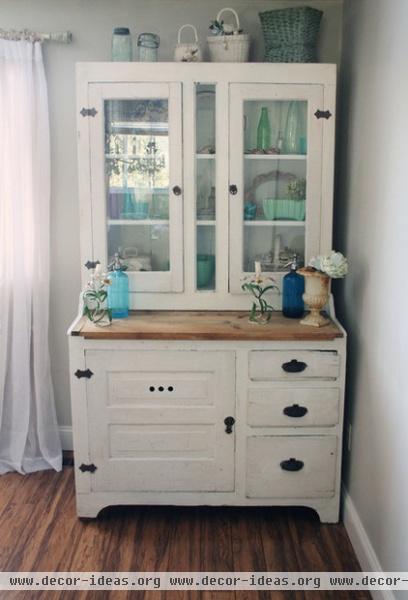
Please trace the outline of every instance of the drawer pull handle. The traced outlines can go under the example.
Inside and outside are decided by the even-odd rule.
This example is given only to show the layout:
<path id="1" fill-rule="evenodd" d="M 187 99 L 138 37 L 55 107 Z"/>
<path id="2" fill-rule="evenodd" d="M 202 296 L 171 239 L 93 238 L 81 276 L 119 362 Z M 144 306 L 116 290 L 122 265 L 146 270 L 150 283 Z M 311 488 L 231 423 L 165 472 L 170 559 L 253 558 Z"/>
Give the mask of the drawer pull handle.
<path id="1" fill-rule="evenodd" d="M 293 404 L 292 406 L 288 406 L 283 409 L 283 413 L 287 416 L 295 418 L 299 418 L 304 416 L 307 414 L 308 410 L 306 407 L 300 406 L 297 404 Z"/>
<path id="2" fill-rule="evenodd" d="M 235 195 L 237 194 L 238 190 L 236 185 L 235 184 L 231 184 L 229 187 L 229 190 L 230 194 Z"/>
<path id="3" fill-rule="evenodd" d="M 182 191 L 180 186 L 176 185 L 175 187 L 174 185 L 172 192 L 173 190 L 174 195 L 179 196 L 180 196 Z"/>
<path id="4" fill-rule="evenodd" d="M 292 373 L 296 373 L 304 371 L 307 367 L 307 363 L 293 359 L 290 361 L 282 364 L 282 368 L 285 372 Z"/>
<path id="5" fill-rule="evenodd" d="M 280 464 L 282 470 L 290 471 L 292 472 L 299 471 L 303 468 L 304 464 L 304 462 L 300 460 L 298 460 L 294 458 L 290 458 L 290 459 L 282 461 Z"/>
<path id="6" fill-rule="evenodd" d="M 231 434 L 233 430 L 233 426 L 235 422 L 235 419 L 231 416 L 229 416 L 224 419 L 224 423 L 226 426 L 225 431 L 227 434 Z"/>

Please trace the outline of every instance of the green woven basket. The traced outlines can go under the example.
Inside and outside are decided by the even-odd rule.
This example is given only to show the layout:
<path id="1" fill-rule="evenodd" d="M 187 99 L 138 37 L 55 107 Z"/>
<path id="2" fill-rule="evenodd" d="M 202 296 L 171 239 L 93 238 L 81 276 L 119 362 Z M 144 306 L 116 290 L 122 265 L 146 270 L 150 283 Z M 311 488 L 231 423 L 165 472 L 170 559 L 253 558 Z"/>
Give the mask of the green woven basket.
<path id="1" fill-rule="evenodd" d="M 317 62 L 316 47 L 320 24 L 323 12 L 309 7 L 292 8 L 268 11 L 259 13 L 265 42 L 265 61 L 270 62 Z"/>

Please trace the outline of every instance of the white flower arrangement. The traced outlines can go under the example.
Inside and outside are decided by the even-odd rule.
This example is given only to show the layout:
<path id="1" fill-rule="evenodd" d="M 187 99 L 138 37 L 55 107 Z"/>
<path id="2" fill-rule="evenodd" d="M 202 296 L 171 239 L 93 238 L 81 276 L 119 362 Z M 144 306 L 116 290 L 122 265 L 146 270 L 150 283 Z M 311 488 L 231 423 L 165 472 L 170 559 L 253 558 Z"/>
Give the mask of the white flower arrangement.
<path id="1" fill-rule="evenodd" d="M 332 250 L 330 254 L 313 257 L 309 262 L 309 266 L 325 274 L 334 279 L 346 277 L 348 270 L 348 260 L 342 253 Z"/>
<path id="2" fill-rule="evenodd" d="M 95 268 L 91 272 L 90 279 L 87 283 L 85 290 L 82 292 L 83 306 L 83 314 L 89 318 L 94 324 L 101 326 L 109 325 L 112 321 L 111 310 L 105 307 L 105 303 L 107 298 L 107 286 L 111 283 L 106 274 L 102 270 L 101 265 L 98 263 Z"/>
<path id="3" fill-rule="evenodd" d="M 263 275 L 260 261 L 255 261 L 255 274 L 244 278 L 244 282 L 241 287 L 243 291 L 249 292 L 255 299 L 252 304 L 249 319 L 252 322 L 261 323 L 265 323 L 269 321 L 274 310 L 273 306 L 268 303 L 263 296 L 266 292 L 274 289 L 279 292 L 279 288 L 275 284 L 275 280 L 271 277 Z M 257 305 L 258 302 L 259 308 Z"/>

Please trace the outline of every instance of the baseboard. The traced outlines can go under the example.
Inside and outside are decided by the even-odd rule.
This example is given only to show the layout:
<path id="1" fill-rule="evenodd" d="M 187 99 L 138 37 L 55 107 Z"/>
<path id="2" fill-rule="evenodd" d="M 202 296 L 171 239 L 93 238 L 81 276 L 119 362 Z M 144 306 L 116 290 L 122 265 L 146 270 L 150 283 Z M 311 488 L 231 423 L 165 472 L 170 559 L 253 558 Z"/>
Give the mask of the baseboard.
<path id="1" fill-rule="evenodd" d="M 71 451 L 73 450 L 73 442 L 72 427 L 70 426 L 60 426 L 59 428 L 62 450 Z"/>
<path id="2" fill-rule="evenodd" d="M 358 513 L 352 500 L 346 489 L 343 486 L 343 521 L 352 545 L 361 566 L 362 571 L 367 571 L 382 572 L 383 570 Z M 394 593 L 389 590 L 373 590 L 369 592 L 374 600 L 396 600 Z"/>

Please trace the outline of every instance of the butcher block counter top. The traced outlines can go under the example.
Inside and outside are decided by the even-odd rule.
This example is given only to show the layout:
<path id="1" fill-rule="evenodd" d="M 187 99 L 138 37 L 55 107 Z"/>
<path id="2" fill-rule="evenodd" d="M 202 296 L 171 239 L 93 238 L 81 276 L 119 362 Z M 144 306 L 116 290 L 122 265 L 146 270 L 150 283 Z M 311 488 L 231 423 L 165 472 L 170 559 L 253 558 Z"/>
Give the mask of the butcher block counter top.
<path id="1" fill-rule="evenodd" d="M 72 336 L 81 336 L 87 339 L 170 340 L 213 340 L 246 341 L 328 341 L 343 337 L 343 331 L 333 322 L 324 327 L 318 328 L 301 325 L 298 320 L 285 318 L 281 312 L 274 312 L 269 323 L 264 325 L 259 325 L 248 321 L 248 312 L 226 311 L 134 311 L 127 319 L 114 320 L 110 326 L 104 327 L 98 327 L 84 317 L 78 321 L 71 331 Z"/>

